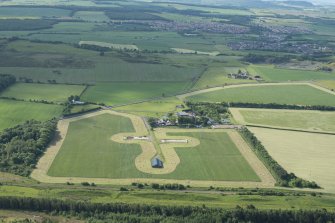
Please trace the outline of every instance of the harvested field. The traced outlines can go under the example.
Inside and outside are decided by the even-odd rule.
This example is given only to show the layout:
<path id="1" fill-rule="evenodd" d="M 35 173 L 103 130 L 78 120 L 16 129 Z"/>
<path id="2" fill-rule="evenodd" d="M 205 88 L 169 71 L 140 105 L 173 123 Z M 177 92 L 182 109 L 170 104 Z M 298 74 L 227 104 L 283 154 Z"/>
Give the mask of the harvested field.
<path id="1" fill-rule="evenodd" d="M 292 110 L 276 109 L 262 109 L 240 108 L 230 108 L 230 111 L 234 118 L 239 124 L 250 125 L 255 125 L 269 127 L 284 128 L 288 128 L 292 129 L 312 131 L 323 132 L 335 132 L 335 112 L 313 111 Z"/>
<path id="2" fill-rule="evenodd" d="M 269 129 L 261 128 L 249 128 L 262 143 L 273 158 L 289 172 L 293 172 L 299 177 L 316 182 L 328 192 L 335 192 L 335 168 L 333 164 L 335 159 L 334 147 L 335 143 L 335 135 L 318 134 Z"/>

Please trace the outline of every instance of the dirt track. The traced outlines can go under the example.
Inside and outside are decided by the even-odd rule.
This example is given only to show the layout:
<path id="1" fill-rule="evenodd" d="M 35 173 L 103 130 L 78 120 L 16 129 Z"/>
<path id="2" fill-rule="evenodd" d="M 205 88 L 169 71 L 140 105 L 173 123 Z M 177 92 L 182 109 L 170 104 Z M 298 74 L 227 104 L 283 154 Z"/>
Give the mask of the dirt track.
<path id="1" fill-rule="evenodd" d="M 50 183 L 60 183 L 71 182 L 75 183 L 88 182 L 93 182 L 101 184 L 127 185 L 133 182 L 156 183 L 178 183 L 186 185 L 205 187 L 211 186 L 232 187 L 273 187 L 275 182 L 273 178 L 266 168 L 258 159 L 241 137 L 235 130 L 230 130 L 220 129 L 216 130 L 206 129 L 156 129 L 154 132 L 156 139 L 187 139 L 189 143 L 160 143 L 161 151 L 164 157 L 164 168 L 160 169 L 155 169 L 151 167 L 151 160 L 157 153 L 156 149 L 153 143 L 149 141 L 133 140 L 135 141 L 124 141 L 123 136 L 143 136 L 149 134 L 144 122 L 139 116 L 116 112 L 108 110 L 104 110 L 98 112 L 92 113 L 77 117 L 60 120 L 58 124 L 58 128 L 59 134 L 52 143 L 44 155 L 39 161 L 36 169 L 32 172 L 31 177 L 41 182 Z M 141 145 L 142 152 L 135 160 L 135 164 L 138 169 L 143 172 L 153 174 L 164 174 L 173 172 L 180 162 L 180 160 L 174 148 L 186 147 L 184 149 L 190 149 L 200 144 L 199 140 L 191 137 L 177 136 L 167 136 L 166 132 L 202 132 L 223 131 L 228 133 L 246 159 L 259 176 L 262 182 L 243 182 L 221 181 L 205 181 L 183 180 L 159 179 L 138 179 L 134 178 L 126 179 L 87 178 L 69 177 L 52 177 L 47 175 L 48 170 L 61 147 L 67 133 L 68 127 L 70 122 L 91 117 L 106 113 L 124 116 L 130 118 L 137 133 L 124 133 L 111 136 L 111 140 L 121 143 L 136 143 Z"/>

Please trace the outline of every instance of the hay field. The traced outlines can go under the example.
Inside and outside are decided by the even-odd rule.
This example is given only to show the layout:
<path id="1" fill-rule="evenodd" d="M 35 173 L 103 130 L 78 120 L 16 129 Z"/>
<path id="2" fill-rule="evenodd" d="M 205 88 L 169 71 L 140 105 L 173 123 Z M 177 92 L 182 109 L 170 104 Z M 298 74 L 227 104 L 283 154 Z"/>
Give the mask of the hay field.
<path id="1" fill-rule="evenodd" d="M 34 103 L 18 101 L 0 99 L 0 131 L 6 128 L 14 127 L 14 126 L 24 122 L 28 120 L 33 119 L 41 121 L 45 121 L 50 119 L 54 117 L 58 117 L 62 114 L 63 106 L 57 105 L 48 104 Z"/>
<path id="2" fill-rule="evenodd" d="M 0 95 L 1 97 L 5 97 L 21 99 L 26 100 L 43 100 L 55 102 L 63 102 L 67 101 L 68 97 L 72 95 L 80 95 L 85 88 L 85 85 L 73 85 L 51 84 L 44 84 L 22 83 L 17 83 L 11 86 L 4 91 Z"/>
<path id="3" fill-rule="evenodd" d="M 255 125 L 286 128 L 299 129 L 311 131 L 318 131 L 335 132 L 335 112 L 311 111 L 292 110 L 276 109 L 262 109 L 240 108 L 230 108 L 230 112 L 231 112 L 235 120 L 240 124 Z"/>
<path id="4" fill-rule="evenodd" d="M 335 135 L 318 134 L 269 129 L 261 128 L 249 128 L 263 144 L 273 158 L 289 172 L 293 172 L 299 177 L 316 182 L 328 192 L 335 192 L 335 168 L 334 164 L 335 156 L 334 150 L 335 140 Z"/>
<path id="5" fill-rule="evenodd" d="M 335 106 L 335 96 L 333 92 L 328 91 L 324 89 L 320 89 L 316 86 L 309 84 L 300 84 L 255 84 L 253 85 L 249 84 L 225 87 L 224 89 L 210 92 L 202 94 L 199 94 L 186 98 L 192 101 L 219 102 L 232 102 L 255 103 L 270 103 L 285 104 L 308 105 L 316 105 Z"/>

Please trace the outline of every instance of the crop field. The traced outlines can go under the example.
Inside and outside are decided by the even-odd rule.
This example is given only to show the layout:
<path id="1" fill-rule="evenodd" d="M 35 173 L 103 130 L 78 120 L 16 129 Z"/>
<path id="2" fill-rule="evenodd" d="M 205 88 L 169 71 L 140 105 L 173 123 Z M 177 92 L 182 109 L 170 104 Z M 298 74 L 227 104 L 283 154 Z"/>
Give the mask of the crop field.
<path id="1" fill-rule="evenodd" d="M 230 108 L 231 113 L 236 121 L 241 124 L 245 124 L 265 126 L 277 127 L 308 130 L 311 131 L 322 131 L 335 132 L 335 112 L 308 111 L 291 110 L 275 109 L 260 109 L 238 108 Z"/>
<path id="2" fill-rule="evenodd" d="M 334 80 L 335 78 L 335 74 L 334 72 L 328 73 L 329 72 L 313 71 L 306 70 L 288 69 L 276 68 L 269 66 L 250 65 L 248 68 L 249 71 L 259 74 L 264 80 L 271 81 L 277 81 L 275 82 L 284 81 L 298 81 L 319 80 L 327 80 L 331 79 Z"/>
<path id="3" fill-rule="evenodd" d="M 335 90 L 335 80 L 323 80 L 315 82 L 315 84 L 319 85 L 325 88 L 329 89 L 333 91 Z"/>
<path id="4" fill-rule="evenodd" d="M 12 98 L 27 100 L 27 101 L 32 100 L 42 100 L 56 102 L 63 102 L 67 101 L 68 97 L 72 95 L 80 95 L 85 88 L 85 86 L 81 85 L 73 85 L 51 84 L 44 84 L 22 83 L 18 83 L 10 87 L 0 94 L 1 97 L 5 97 Z"/>
<path id="5" fill-rule="evenodd" d="M 335 135 L 318 134 L 269 129 L 261 128 L 249 128 L 263 144 L 273 158 L 288 171 L 294 173 L 299 177 L 317 182 L 322 187 L 329 192 L 335 192 L 335 169 L 333 163 L 335 156 L 334 151 Z"/>
<path id="6" fill-rule="evenodd" d="M 263 85 L 256 85 L 250 86 L 250 85 L 227 87 L 224 89 L 201 94 L 196 95 L 186 98 L 192 101 L 217 102 L 232 102 L 255 103 L 269 103 L 286 104 L 309 105 L 316 105 L 335 106 L 335 95 L 332 94 L 313 87 L 310 85 L 297 85 L 299 84 L 277 85 L 265 84 Z"/>
<path id="7" fill-rule="evenodd" d="M 22 101 L 4 100 L 0 99 L 0 130 L 7 128 L 13 127 L 26 121 L 33 119 L 41 121 L 45 121 L 50 119 L 54 117 L 59 117 L 63 111 L 63 107 L 58 105 L 43 104 L 39 103 L 21 102 Z"/>
<path id="8" fill-rule="evenodd" d="M 104 103 L 110 105 L 119 105 L 131 103 L 153 98 L 158 98 L 170 95 L 179 92 L 181 92 L 189 88 L 189 83 L 178 82 L 172 83 L 174 82 L 150 82 L 145 82 L 131 83 L 121 82 L 119 83 L 99 83 L 94 86 L 90 86 L 85 92 L 82 97 L 82 100 L 89 102 Z"/>

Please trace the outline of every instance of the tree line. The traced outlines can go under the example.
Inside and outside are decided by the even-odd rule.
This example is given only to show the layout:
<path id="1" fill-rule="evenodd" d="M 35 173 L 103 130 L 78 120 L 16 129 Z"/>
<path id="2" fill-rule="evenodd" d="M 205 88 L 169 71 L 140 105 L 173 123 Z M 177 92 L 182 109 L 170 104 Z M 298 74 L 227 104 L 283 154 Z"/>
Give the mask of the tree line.
<path id="1" fill-rule="evenodd" d="M 280 186 L 287 187 L 310 188 L 320 188 L 314 181 L 312 182 L 302 179 L 296 176 L 292 173 L 288 173 L 280 164 L 273 159 L 261 143 L 252 132 L 250 132 L 247 128 L 243 128 L 240 132 L 244 139 L 250 144 L 252 149 L 258 157 L 262 160 L 265 165 L 269 170 L 276 180 L 278 185 Z"/>
<path id="2" fill-rule="evenodd" d="M 254 223 L 258 222 L 267 223 L 322 223 L 335 223 L 335 213 L 324 210 L 260 210 L 250 203 L 245 209 L 238 206 L 234 209 L 209 208 L 205 206 L 200 207 L 182 206 L 168 206 L 149 204 L 137 204 L 115 203 L 109 203 L 105 204 L 64 200 L 21 197 L 0 197 L 0 209 L 13 210 L 19 210 L 43 212 L 51 213 L 55 215 L 76 216 L 82 219 L 88 220 L 90 222 L 116 222 L 121 223 L 126 222 L 141 223 L 139 222 L 154 223 L 159 222 L 168 223 L 172 222 L 189 223 L 193 222 L 202 223 L 234 222 L 245 223 Z"/>
<path id="3" fill-rule="evenodd" d="M 24 176 L 29 176 L 39 159 L 53 138 L 55 134 L 57 124 L 57 120 L 55 119 L 49 121 L 43 122 L 32 120 L 25 122 L 24 124 L 18 125 L 12 128 L 5 129 L 0 135 L 0 171 L 4 172 L 8 172 L 19 175 Z"/>
<path id="4" fill-rule="evenodd" d="M 0 92 L 7 88 L 8 87 L 16 82 L 16 80 L 15 76 L 8 74 L 0 74 Z"/>
<path id="5" fill-rule="evenodd" d="M 287 104 L 267 103 L 256 103 L 238 102 L 231 102 L 227 105 L 230 107 L 249 108 L 258 108 L 277 109 L 283 109 L 302 110 L 310 110 L 329 111 L 335 111 L 335 107 L 334 106 L 314 105 L 293 105 Z"/>

